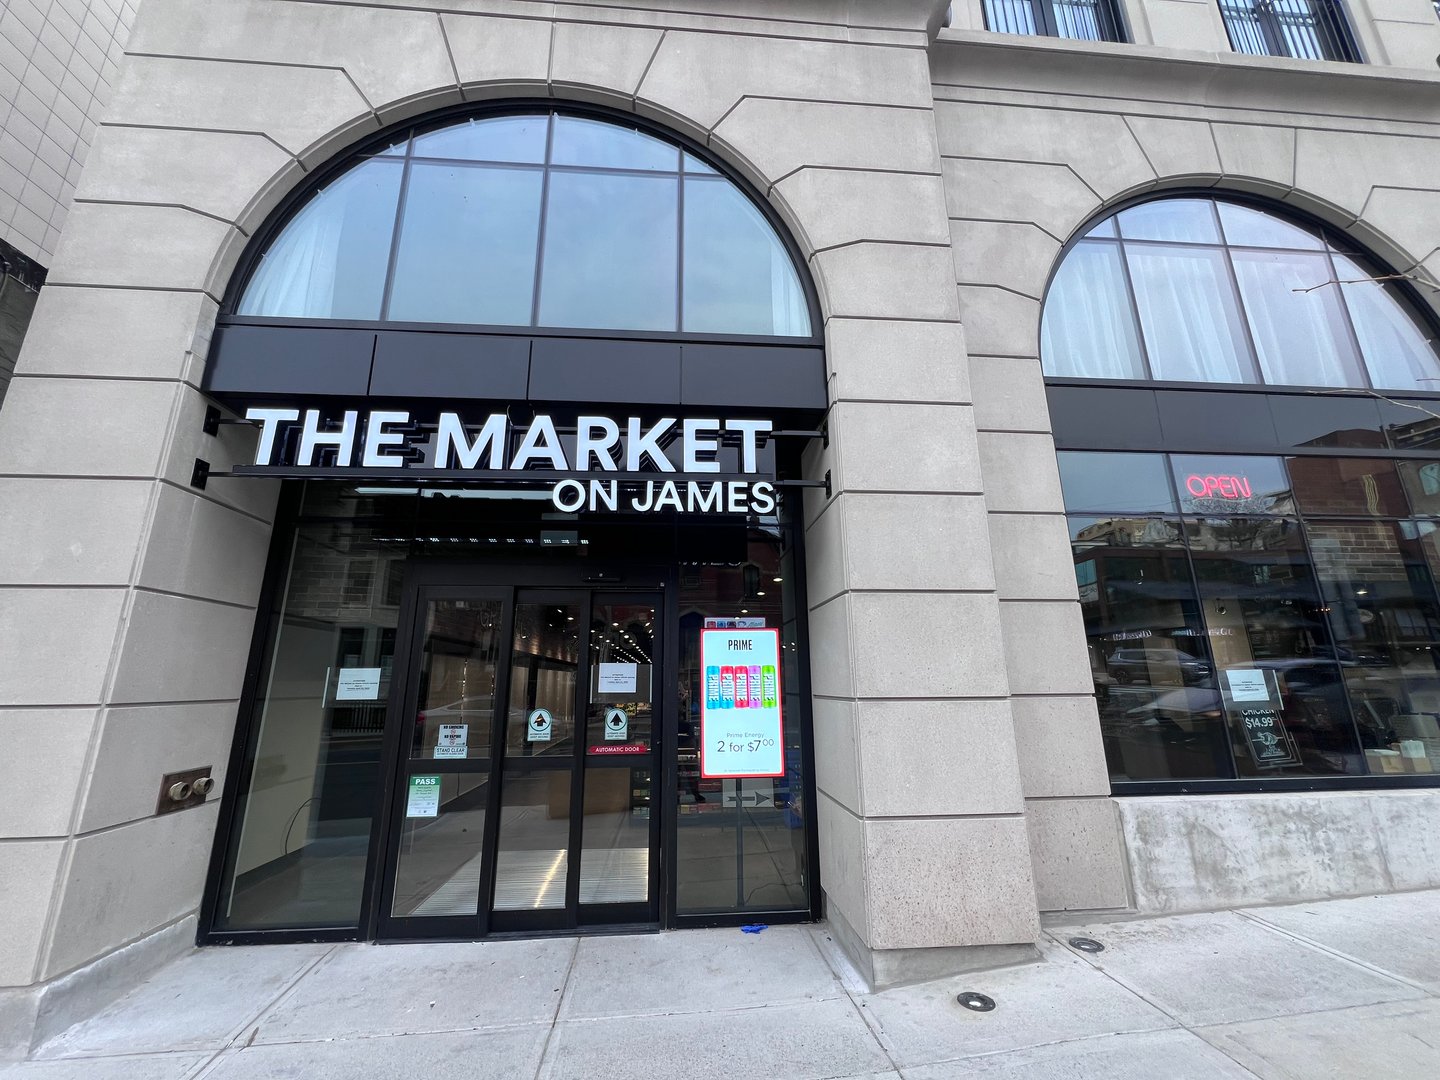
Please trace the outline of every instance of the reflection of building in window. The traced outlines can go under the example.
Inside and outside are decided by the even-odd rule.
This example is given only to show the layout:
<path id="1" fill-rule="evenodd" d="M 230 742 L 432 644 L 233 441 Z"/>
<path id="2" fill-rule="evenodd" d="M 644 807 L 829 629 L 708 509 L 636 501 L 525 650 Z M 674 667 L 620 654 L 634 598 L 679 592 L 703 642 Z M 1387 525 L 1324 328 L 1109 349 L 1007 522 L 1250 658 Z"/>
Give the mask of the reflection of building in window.
<path id="1" fill-rule="evenodd" d="M 1061 456 L 1067 503 L 1130 496 L 1116 464 L 1146 476 L 1169 471 L 1182 509 L 1193 509 L 1180 492 L 1188 475 L 1251 476 L 1269 492 L 1269 513 L 1212 513 L 1205 497 L 1193 500 L 1207 512 L 1179 514 L 1073 514 L 1069 518 L 1076 573 L 1107 757 L 1114 782 L 1440 771 L 1440 522 L 1415 515 L 1440 515 L 1419 475 L 1431 462 L 1331 456 L 1249 457 L 1075 453 Z M 1230 675 L 1273 686 L 1277 700 L 1262 707 L 1226 698 Z M 1265 752 L 1267 732 L 1286 753 Z"/>
<path id="2" fill-rule="evenodd" d="M 46 271 L 40 266 L 0 239 L 0 406 L 3 403 L 36 302 L 39 290 L 44 283 Z"/>

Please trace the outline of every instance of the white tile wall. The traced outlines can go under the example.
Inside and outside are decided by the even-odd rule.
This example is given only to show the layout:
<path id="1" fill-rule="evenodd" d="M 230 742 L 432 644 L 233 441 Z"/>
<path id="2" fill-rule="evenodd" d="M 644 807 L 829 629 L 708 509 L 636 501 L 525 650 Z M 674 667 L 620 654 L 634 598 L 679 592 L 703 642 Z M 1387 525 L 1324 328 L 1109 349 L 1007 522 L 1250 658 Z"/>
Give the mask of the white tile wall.
<path id="1" fill-rule="evenodd" d="M 108 100 L 116 69 L 140 0 L 4 0 L 0 5 L 0 238 L 43 265 L 49 266 L 98 117 Z"/>

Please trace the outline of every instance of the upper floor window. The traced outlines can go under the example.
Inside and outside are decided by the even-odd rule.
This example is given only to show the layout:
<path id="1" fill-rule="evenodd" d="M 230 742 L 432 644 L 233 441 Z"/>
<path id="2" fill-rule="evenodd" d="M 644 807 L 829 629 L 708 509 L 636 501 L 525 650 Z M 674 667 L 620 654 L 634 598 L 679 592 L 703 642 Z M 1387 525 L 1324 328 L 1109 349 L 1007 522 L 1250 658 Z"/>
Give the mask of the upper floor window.
<path id="1" fill-rule="evenodd" d="M 1359 62 L 1361 58 L 1340 0 L 1218 0 L 1232 46 L 1236 52 L 1301 59 Z"/>
<path id="2" fill-rule="evenodd" d="M 996 32 L 1047 36 L 1096 41 L 1124 41 L 1125 37 L 1112 0 L 984 0 L 985 28 Z"/>
<path id="3" fill-rule="evenodd" d="M 1213 198 L 1182 197 L 1147 201 L 1104 219 L 1070 248 L 1051 283 L 1043 314 L 1041 349 L 1044 373 L 1057 377 L 1422 390 L 1440 392 L 1440 359 L 1430 326 L 1389 273 L 1330 234 L 1243 203 Z"/>
<path id="4" fill-rule="evenodd" d="M 239 294 L 237 316 L 808 337 L 812 330 L 806 291 L 788 250 L 767 218 L 733 181 L 674 142 L 594 117 L 556 110 L 474 117 L 411 130 L 368 150 L 306 200 L 265 247 Z"/>

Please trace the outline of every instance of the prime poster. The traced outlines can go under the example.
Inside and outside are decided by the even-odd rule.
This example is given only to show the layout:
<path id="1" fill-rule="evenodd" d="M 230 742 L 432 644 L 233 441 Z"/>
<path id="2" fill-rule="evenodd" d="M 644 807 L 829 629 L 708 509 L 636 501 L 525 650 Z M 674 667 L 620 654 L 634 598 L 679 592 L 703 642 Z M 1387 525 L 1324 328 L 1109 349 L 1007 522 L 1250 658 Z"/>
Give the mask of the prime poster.
<path id="1" fill-rule="evenodd" d="M 777 777 L 784 775 L 783 702 L 780 680 L 779 631 L 774 629 L 709 629 L 701 631 L 701 662 L 704 693 L 701 715 L 701 775 L 706 778 Z"/>

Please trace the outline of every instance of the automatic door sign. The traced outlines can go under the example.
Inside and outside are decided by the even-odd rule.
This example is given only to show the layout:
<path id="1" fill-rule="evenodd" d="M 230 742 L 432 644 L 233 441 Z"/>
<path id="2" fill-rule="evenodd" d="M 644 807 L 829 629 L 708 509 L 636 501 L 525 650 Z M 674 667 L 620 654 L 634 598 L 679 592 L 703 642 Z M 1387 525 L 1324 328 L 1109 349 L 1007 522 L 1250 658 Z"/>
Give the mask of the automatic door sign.
<path id="1" fill-rule="evenodd" d="M 534 742 L 550 741 L 553 725 L 553 716 L 547 709 L 540 708 L 534 710 L 529 714 L 527 722 L 527 741 Z"/>
<path id="2" fill-rule="evenodd" d="M 464 758 L 468 756 L 468 724 L 441 724 L 439 728 L 433 754 L 433 758 Z"/>
<path id="3" fill-rule="evenodd" d="M 704 698 L 701 716 L 701 775 L 705 777 L 776 777 L 784 775 L 783 702 L 780 683 L 779 632 L 774 629 L 706 629 L 701 631 L 701 663 L 704 681 Z"/>
<path id="4" fill-rule="evenodd" d="M 628 741 L 628 715 L 624 710 L 616 707 L 606 709 L 604 725 L 604 740 L 611 742 L 623 742 Z"/>

